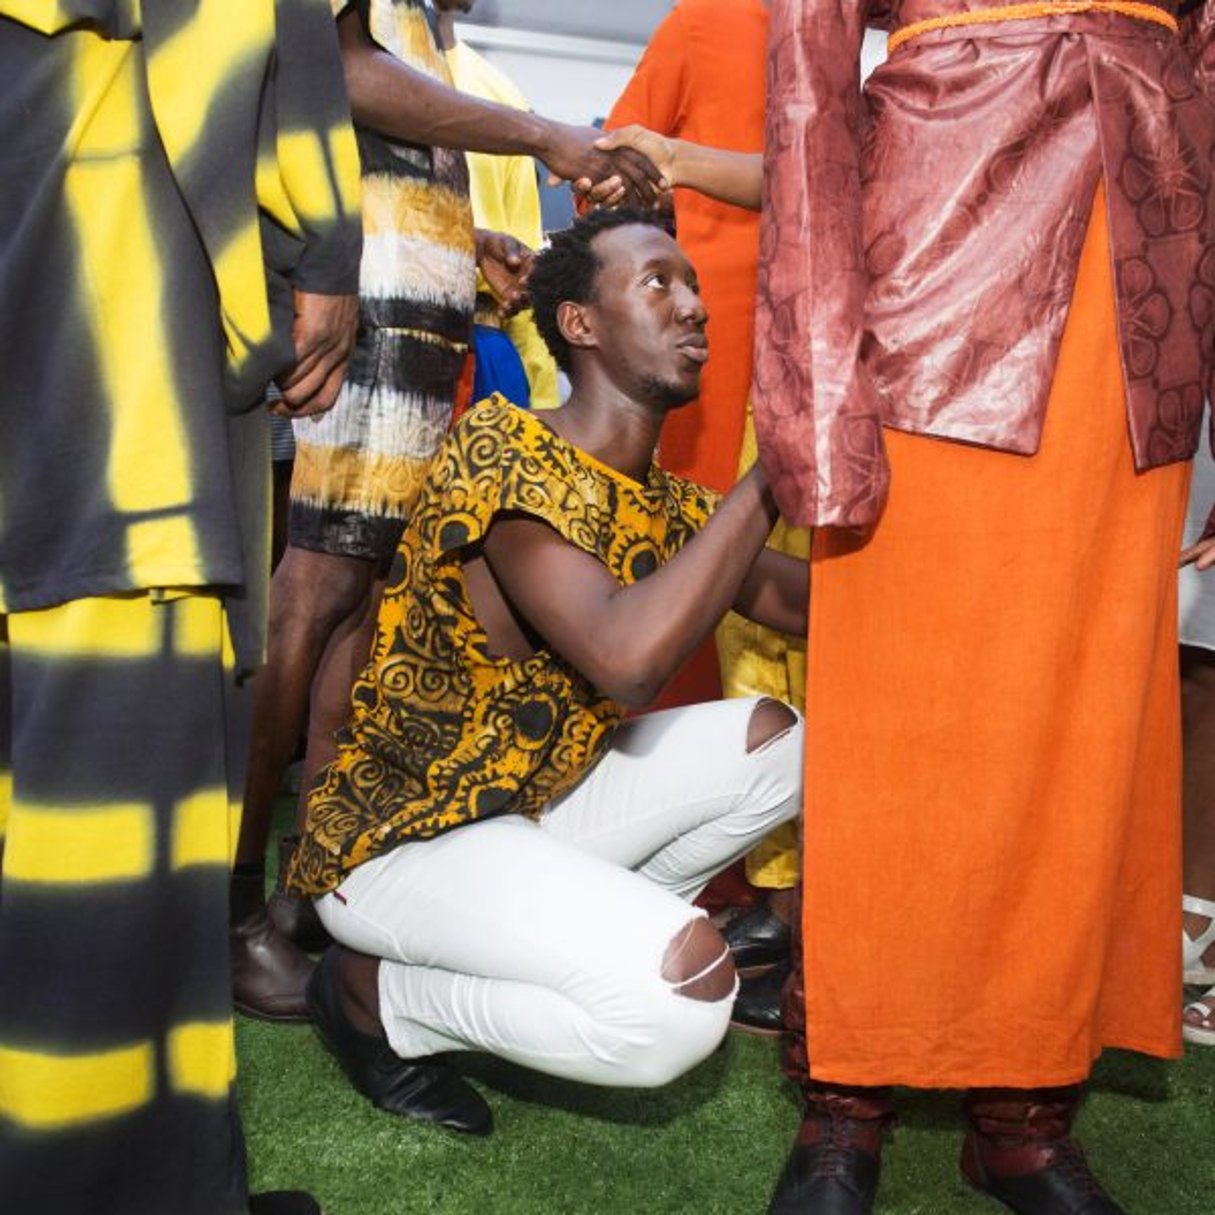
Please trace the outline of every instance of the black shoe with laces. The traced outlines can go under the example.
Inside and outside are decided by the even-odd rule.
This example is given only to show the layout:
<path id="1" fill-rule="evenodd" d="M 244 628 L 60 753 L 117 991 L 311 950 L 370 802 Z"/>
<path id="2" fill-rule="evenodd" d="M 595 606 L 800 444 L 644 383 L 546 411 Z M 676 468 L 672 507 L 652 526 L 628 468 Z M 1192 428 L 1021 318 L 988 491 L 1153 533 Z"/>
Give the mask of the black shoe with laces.
<path id="1" fill-rule="evenodd" d="M 328 949 L 308 984 L 306 995 L 309 1016 L 323 1041 L 336 1058 L 354 1087 L 377 1107 L 410 1118 L 433 1123 L 468 1134 L 487 1135 L 492 1129 L 492 1112 L 482 1097 L 451 1065 L 433 1058 L 411 1061 L 394 1054 L 385 1036 L 366 1034 L 353 1026 L 342 1008 L 337 971 L 339 950 Z"/>
<path id="2" fill-rule="evenodd" d="M 778 1036 L 783 1030 L 781 1002 L 783 988 L 790 972 L 789 964 L 773 966 L 762 973 L 741 978 L 731 1014 L 731 1028 L 760 1036 Z"/>

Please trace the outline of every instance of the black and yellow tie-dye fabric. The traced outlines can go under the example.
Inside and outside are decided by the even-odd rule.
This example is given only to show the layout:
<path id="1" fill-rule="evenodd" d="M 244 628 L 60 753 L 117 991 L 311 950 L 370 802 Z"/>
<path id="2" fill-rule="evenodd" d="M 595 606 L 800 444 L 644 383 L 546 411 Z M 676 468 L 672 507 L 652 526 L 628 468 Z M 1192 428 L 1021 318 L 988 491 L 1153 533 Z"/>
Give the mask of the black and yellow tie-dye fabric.
<path id="1" fill-rule="evenodd" d="M 258 513 L 268 475 L 263 413 L 250 410 L 271 374 L 291 361 L 291 291 L 353 292 L 360 244 L 357 161 L 331 18 L 323 0 L 0 0 L 0 529 L 0 1197 L 0 1210 L 37 1215 L 243 1215 L 248 1210 L 243 1148 L 232 1092 L 234 1062 L 227 932 L 228 877 L 249 727 L 232 641 L 240 637 L 242 666 L 256 660 L 264 521 Z"/>
<path id="2" fill-rule="evenodd" d="M 355 126 L 363 179 L 364 247 L 360 278 L 360 335 L 337 406 L 316 424 L 302 422 L 296 426 L 297 454 L 291 489 L 290 539 L 296 547 L 379 562 L 387 567 L 432 459 L 450 424 L 458 381 L 469 350 L 476 285 L 474 230 L 464 152 L 390 139 L 364 126 Z M 356 6 L 371 38 L 389 54 L 442 84 L 451 84 L 450 71 L 438 43 L 433 7 L 424 0 L 369 0 Z M 349 0 L 332 0 L 337 15 L 350 7 Z"/>
<path id="3" fill-rule="evenodd" d="M 0 887 L 0 1209 L 22 1215 L 238 1215 L 247 1211 L 242 1143 L 231 1093 L 235 1066 L 227 940 L 228 874 L 239 814 L 249 691 L 236 688 L 222 602 L 217 596 L 191 595 L 165 601 L 144 593 L 85 600 L 0 618 L 0 840 L 4 845 Z"/>
<path id="4" fill-rule="evenodd" d="M 439 453 L 397 553 L 391 584 L 382 603 L 372 660 L 354 688 L 352 723 L 309 801 L 307 829 L 288 881 L 295 891 L 316 896 L 336 887 L 349 870 L 401 843 L 436 835 L 482 817 L 504 813 L 534 814 L 579 778 L 601 753 L 623 712 L 617 703 L 602 695 L 565 660 L 545 648 L 520 662 L 492 655 L 465 590 L 462 562 L 478 546 L 499 512 L 524 512 L 548 523 L 569 543 L 599 559 L 622 585 L 632 584 L 661 566 L 704 524 L 717 496 L 652 466 L 645 484 L 633 481 L 569 444 L 536 417 L 495 395 L 463 417 Z"/>
<path id="5" fill-rule="evenodd" d="M 247 527 L 238 510 L 246 479 L 264 473 L 233 446 L 256 441 L 230 432 L 229 416 L 254 404 L 271 375 L 291 361 L 291 289 L 352 293 L 361 238 L 357 160 L 331 18 L 324 0 L 249 0 L 235 9 L 214 0 L 0 0 L 0 180 L 0 562 L 0 611 L 28 610 L 79 597 L 148 587 L 238 585 L 245 581 Z"/>

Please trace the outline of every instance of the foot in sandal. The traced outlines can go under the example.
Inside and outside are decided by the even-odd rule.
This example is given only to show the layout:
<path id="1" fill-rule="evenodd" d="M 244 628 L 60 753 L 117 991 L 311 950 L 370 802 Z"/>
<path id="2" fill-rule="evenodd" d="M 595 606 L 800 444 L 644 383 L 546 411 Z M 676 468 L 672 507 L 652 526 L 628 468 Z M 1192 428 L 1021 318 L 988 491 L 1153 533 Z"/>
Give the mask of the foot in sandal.
<path id="1" fill-rule="evenodd" d="M 1182 1034 L 1185 1041 L 1203 1045 L 1215 1045 L 1215 986 L 1211 986 L 1197 995 L 1185 1005 L 1182 1015 Z"/>

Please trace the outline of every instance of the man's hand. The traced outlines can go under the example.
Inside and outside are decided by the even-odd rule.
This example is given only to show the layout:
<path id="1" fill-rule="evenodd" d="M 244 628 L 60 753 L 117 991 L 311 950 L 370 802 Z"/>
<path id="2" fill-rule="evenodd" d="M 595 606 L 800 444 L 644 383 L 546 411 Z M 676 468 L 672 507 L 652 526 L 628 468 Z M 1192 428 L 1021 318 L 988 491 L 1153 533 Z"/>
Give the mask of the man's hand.
<path id="1" fill-rule="evenodd" d="M 677 148 L 676 142 L 637 124 L 631 124 L 607 133 L 596 140 L 595 146 L 600 150 L 616 155 L 632 155 L 644 157 L 661 176 L 657 184 L 658 192 L 652 205 L 658 207 L 670 204 L 669 190 L 675 183 Z M 610 209 L 624 204 L 629 197 L 620 176 L 593 183 L 585 177 L 572 183 L 575 192 L 585 196 L 593 205 Z"/>
<path id="2" fill-rule="evenodd" d="M 1200 571 L 1205 571 L 1215 565 L 1215 535 L 1209 535 L 1183 550 L 1180 557 L 1180 566 L 1194 564 L 1196 569 Z"/>
<path id="3" fill-rule="evenodd" d="M 508 234 L 480 229 L 476 230 L 476 258 L 478 268 L 498 301 L 503 318 L 512 316 L 528 303 L 526 284 L 534 259 L 534 253 L 524 244 Z"/>
<path id="4" fill-rule="evenodd" d="M 354 345 L 358 321 L 357 295 L 324 295 L 296 290 L 294 294 L 295 316 L 293 327 L 295 364 L 276 379 L 283 399 L 270 410 L 279 416 L 296 417 L 322 414 L 333 406 L 344 378 L 348 361 Z"/>
<path id="5" fill-rule="evenodd" d="M 611 182 L 610 192 L 622 203 L 626 202 L 646 207 L 653 206 L 663 189 L 662 175 L 644 155 L 630 147 L 621 147 L 613 151 L 604 151 L 596 145 L 602 133 L 594 128 L 551 123 L 540 157 L 556 178 L 576 183 L 575 188 L 582 192 Z"/>

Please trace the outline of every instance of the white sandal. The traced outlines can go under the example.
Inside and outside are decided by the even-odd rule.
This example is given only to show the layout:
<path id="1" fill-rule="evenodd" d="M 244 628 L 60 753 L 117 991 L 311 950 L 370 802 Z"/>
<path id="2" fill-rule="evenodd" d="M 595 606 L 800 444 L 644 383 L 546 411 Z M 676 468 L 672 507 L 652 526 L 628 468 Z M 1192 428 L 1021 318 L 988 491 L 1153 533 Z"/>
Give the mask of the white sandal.
<path id="1" fill-rule="evenodd" d="M 1204 955 L 1215 940 L 1215 901 L 1203 899 L 1183 894 L 1182 903 L 1184 912 L 1207 917 L 1210 923 L 1195 939 L 1182 930 L 1183 982 L 1190 985 L 1208 987 L 1215 984 L 1215 968 L 1206 964 L 1203 960 Z"/>
<path id="2" fill-rule="evenodd" d="M 1183 1012 L 1194 1010 L 1201 1011 L 1204 1021 L 1210 1022 L 1215 1013 L 1215 985 L 1208 988 L 1184 1006 Z M 1185 1041 L 1206 1046 L 1215 1045 L 1215 1029 L 1194 1025 L 1185 1020 L 1183 1015 L 1182 1026 L 1182 1036 Z"/>

